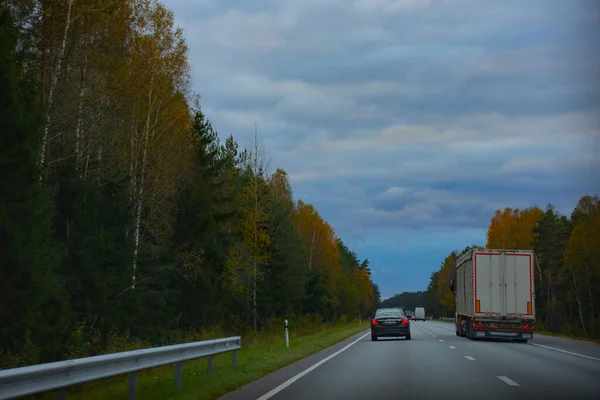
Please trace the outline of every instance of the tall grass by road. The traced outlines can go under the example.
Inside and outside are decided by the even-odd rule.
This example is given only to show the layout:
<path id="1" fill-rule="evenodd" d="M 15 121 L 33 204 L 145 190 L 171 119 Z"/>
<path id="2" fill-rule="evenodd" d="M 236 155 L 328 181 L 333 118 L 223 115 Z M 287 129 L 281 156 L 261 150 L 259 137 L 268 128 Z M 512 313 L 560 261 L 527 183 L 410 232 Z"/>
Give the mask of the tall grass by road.
<path id="1" fill-rule="evenodd" d="M 214 399 L 283 367 L 341 341 L 368 328 L 368 323 L 364 321 L 360 325 L 356 322 L 348 323 L 339 323 L 335 325 L 323 324 L 300 327 L 290 331 L 290 347 L 286 349 L 283 325 L 277 329 L 273 328 L 269 330 L 242 336 L 242 350 L 238 351 L 237 357 L 238 365 L 234 367 L 231 363 L 231 352 L 213 357 L 214 375 L 209 377 L 206 358 L 184 363 L 182 368 L 183 386 L 180 390 L 175 387 L 174 366 L 171 365 L 138 373 L 137 394 L 140 399 Z M 87 399 L 102 400 L 127 398 L 128 390 L 128 381 L 126 376 L 120 376 L 70 388 L 68 398 L 79 400 Z M 35 398 L 51 399 L 55 394 L 46 394 Z"/>

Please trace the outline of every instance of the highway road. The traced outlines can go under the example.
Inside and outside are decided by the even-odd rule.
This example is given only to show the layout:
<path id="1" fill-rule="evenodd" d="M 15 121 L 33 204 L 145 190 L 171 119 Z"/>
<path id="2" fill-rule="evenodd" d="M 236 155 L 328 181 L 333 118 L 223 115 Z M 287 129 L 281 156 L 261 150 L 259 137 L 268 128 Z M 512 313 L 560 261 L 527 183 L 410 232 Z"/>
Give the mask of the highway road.
<path id="1" fill-rule="evenodd" d="M 455 336 L 454 324 L 434 321 L 411 322 L 412 341 L 390 338 L 372 342 L 367 331 L 262 378 L 222 397 L 223 400 L 255 399 L 265 400 L 336 399 L 566 399 L 600 399 L 600 345 L 566 339 L 537 335 L 528 344 L 479 340 L 473 341 Z"/>

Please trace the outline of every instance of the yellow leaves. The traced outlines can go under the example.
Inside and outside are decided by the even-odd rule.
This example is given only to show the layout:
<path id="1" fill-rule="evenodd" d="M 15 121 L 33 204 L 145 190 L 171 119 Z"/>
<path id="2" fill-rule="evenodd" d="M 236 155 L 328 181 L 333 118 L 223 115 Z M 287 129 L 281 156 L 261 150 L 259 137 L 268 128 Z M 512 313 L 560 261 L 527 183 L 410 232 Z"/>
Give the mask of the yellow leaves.
<path id="1" fill-rule="evenodd" d="M 534 206 L 523 210 L 507 208 L 503 211 L 497 210 L 491 220 L 487 234 L 487 243 L 485 247 L 495 249 L 528 249 L 532 248 L 534 236 L 532 231 L 543 214 L 542 210 L 536 206 Z"/>
<path id="2" fill-rule="evenodd" d="M 224 288 L 228 290 L 228 292 L 236 296 L 246 294 L 244 282 L 242 282 L 242 276 L 249 276 L 249 267 L 248 263 L 241 254 L 239 247 L 233 245 L 228 248 L 228 256 L 221 274 L 221 281 Z"/>
<path id="3" fill-rule="evenodd" d="M 370 278 L 369 273 L 365 268 L 361 269 L 354 269 L 354 275 L 357 286 L 358 292 L 360 296 L 360 305 L 359 305 L 362 310 L 370 310 L 374 306 L 375 300 Z"/>
<path id="4" fill-rule="evenodd" d="M 204 249 L 189 249 L 189 244 L 185 244 L 180 249 L 178 256 L 179 274 L 193 286 L 195 286 L 195 283 L 202 269 L 205 255 Z"/>
<path id="5" fill-rule="evenodd" d="M 238 228 L 242 235 L 243 239 L 244 245 L 248 250 L 254 262 L 263 265 L 267 263 L 270 257 L 269 248 L 271 240 L 268 228 L 269 218 L 265 183 L 260 177 L 252 177 L 251 182 L 249 182 L 242 188 L 242 193 L 244 205 L 242 208 L 242 216 L 238 223 Z"/>
<path id="6" fill-rule="evenodd" d="M 573 271 L 580 271 L 585 274 L 588 278 L 600 278 L 600 200 L 596 197 L 585 196 L 581 198 L 573 213 L 573 218 L 574 226 L 571 232 L 564 254 L 564 261 L 565 267 Z"/>
<path id="7" fill-rule="evenodd" d="M 277 169 L 276 173 L 273 173 L 269 180 L 269 185 L 276 201 L 282 204 L 286 209 L 291 210 L 293 207 L 293 196 L 291 186 L 286 172 L 281 169 Z"/>
<path id="8" fill-rule="evenodd" d="M 341 268 L 339 264 L 340 256 L 337 238 L 331 226 L 325 221 L 321 217 L 311 204 L 307 204 L 299 200 L 296 208 L 295 219 L 296 226 L 303 241 L 305 253 L 309 269 L 317 268 L 332 276 L 339 272 Z"/>
<path id="9" fill-rule="evenodd" d="M 449 284 L 450 280 L 454 279 L 456 274 L 456 264 L 457 254 L 453 252 L 447 256 L 444 261 L 437 279 L 435 291 L 435 295 L 439 302 L 443 306 L 449 311 L 454 311 L 454 294 L 449 291 Z"/>
<path id="10" fill-rule="evenodd" d="M 448 290 L 444 294 L 440 302 L 441 305 L 445 307 L 448 311 L 453 312 L 455 312 L 455 297 L 454 293 L 453 293 Z"/>

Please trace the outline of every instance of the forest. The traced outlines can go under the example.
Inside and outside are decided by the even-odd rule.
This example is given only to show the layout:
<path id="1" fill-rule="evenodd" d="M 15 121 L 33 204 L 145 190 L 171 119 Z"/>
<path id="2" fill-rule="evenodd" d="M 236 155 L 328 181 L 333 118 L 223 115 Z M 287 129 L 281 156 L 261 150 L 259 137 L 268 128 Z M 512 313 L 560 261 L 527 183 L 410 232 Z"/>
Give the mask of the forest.
<path id="1" fill-rule="evenodd" d="M 506 208 L 495 212 L 488 227 L 486 249 L 532 249 L 535 253 L 535 269 L 534 273 L 537 325 L 542 330 L 577 337 L 600 338 L 600 200 L 598 195 L 581 197 L 570 216 L 561 215 L 552 204 L 548 204 L 545 211 L 536 206 L 523 209 Z M 473 244 L 462 251 L 454 250 L 442 262 L 440 268 L 431 275 L 429 286 L 425 292 L 404 293 L 383 301 L 381 306 L 396 306 L 418 302 L 426 307 L 429 315 L 454 317 L 454 295 L 449 289 L 449 281 L 455 278 L 457 259 L 470 248 L 483 248 Z"/>
<path id="2" fill-rule="evenodd" d="M 282 319 L 329 324 L 371 314 L 379 301 L 379 288 L 372 282 L 369 261 L 358 259 L 311 204 L 295 198 L 285 170 L 271 167 L 269 154 L 257 129 L 248 128 L 249 143 L 241 147 L 230 134 L 223 141 L 202 109 L 199 95 L 192 90 L 187 44 L 170 11 L 155 0 L 0 0 L 0 112 L 3 123 L 0 141 L 0 264 L 3 273 L 0 290 L 0 369 L 87 356 L 150 345 L 179 343 L 187 332 L 217 328 L 226 333 L 255 332 L 282 324 Z"/>

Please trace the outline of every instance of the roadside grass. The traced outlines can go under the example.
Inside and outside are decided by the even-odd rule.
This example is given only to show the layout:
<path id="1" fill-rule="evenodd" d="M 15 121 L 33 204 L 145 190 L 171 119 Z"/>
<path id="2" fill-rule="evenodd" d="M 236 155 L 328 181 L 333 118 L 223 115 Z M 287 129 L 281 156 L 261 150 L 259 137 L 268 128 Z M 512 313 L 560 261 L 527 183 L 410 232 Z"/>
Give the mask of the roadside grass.
<path id="1" fill-rule="evenodd" d="M 583 336 L 579 335 L 559 333 L 550 331 L 546 329 L 540 329 L 535 332 L 539 335 L 542 335 L 554 337 L 563 338 L 598 344 L 600 344 L 600 338 L 588 337 Z"/>
<path id="2" fill-rule="evenodd" d="M 237 366 L 232 366 L 231 352 L 213 357 L 214 376 L 208 376 L 207 358 L 183 363 L 182 370 L 183 386 L 180 390 L 175 387 L 174 366 L 167 366 L 137 373 L 137 399 L 214 399 L 283 367 L 337 343 L 353 335 L 366 330 L 369 326 L 364 323 L 360 325 L 354 323 L 341 324 L 314 332 L 301 335 L 290 332 L 290 347 L 286 349 L 284 334 L 268 332 L 252 337 L 247 342 L 242 335 L 242 348 L 237 355 Z M 68 399 L 128 399 L 128 377 L 124 375 L 71 388 L 69 388 Z"/>

